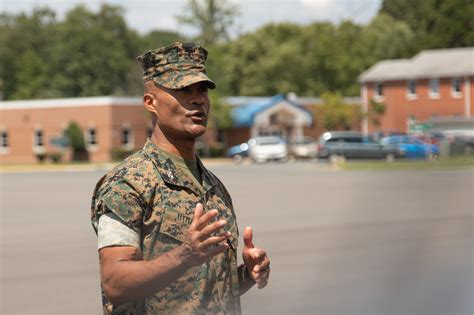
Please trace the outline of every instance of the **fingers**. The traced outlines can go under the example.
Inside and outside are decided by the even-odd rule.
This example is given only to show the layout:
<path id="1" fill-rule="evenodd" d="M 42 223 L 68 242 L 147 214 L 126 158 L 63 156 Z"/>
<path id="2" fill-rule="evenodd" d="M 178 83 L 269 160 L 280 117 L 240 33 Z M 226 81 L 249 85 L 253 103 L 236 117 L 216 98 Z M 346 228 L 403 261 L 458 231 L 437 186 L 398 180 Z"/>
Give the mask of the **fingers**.
<path id="1" fill-rule="evenodd" d="M 266 254 L 264 250 L 259 248 L 252 248 L 252 249 L 249 253 L 252 259 L 253 259 L 258 262 L 262 260 L 266 257 Z"/>
<path id="2" fill-rule="evenodd" d="M 270 273 L 270 266 L 269 261 L 259 266 L 255 266 L 254 269 L 254 273 L 255 275 L 254 279 L 257 284 L 259 289 L 263 288 L 267 285 Z"/>
<path id="3" fill-rule="evenodd" d="M 244 242 L 245 246 L 249 248 L 253 248 L 254 247 L 253 242 L 252 240 L 253 236 L 252 228 L 249 226 L 244 229 L 244 236 L 243 234 Z"/>
<path id="4" fill-rule="evenodd" d="M 196 230 L 200 230 L 204 228 L 212 219 L 218 215 L 218 211 L 214 209 L 207 212 L 203 214 L 203 205 L 199 202 L 196 206 L 193 219 L 193 223 L 196 229 Z"/>
<path id="5" fill-rule="evenodd" d="M 195 209 L 193 217 L 193 223 L 197 224 L 199 220 L 202 215 L 203 211 L 203 205 L 201 203 L 197 203 Z"/>
<path id="6" fill-rule="evenodd" d="M 231 235 L 231 233 L 230 232 L 226 232 L 221 234 L 220 235 L 207 238 L 206 240 L 202 242 L 202 245 L 206 247 L 209 247 L 215 244 L 218 244 L 228 239 Z"/>
<path id="7" fill-rule="evenodd" d="M 220 220 L 216 222 L 215 222 L 204 227 L 201 231 L 200 241 L 201 240 L 205 240 L 203 239 L 207 238 L 220 229 L 225 226 L 226 222 L 225 220 Z"/>

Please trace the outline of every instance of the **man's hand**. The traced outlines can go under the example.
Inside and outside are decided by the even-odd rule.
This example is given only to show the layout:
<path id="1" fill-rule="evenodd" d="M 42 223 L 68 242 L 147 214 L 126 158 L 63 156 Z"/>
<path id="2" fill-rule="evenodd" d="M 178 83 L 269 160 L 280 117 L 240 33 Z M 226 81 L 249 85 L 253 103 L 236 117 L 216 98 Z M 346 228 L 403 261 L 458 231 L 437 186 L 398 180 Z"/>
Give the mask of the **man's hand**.
<path id="1" fill-rule="evenodd" d="M 248 271 L 252 278 L 258 285 L 258 289 L 264 288 L 267 284 L 269 278 L 270 270 L 270 261 L 267 256 L 265 251 L 263 249 L 255 247 L 252 240 L 253 236 L 252 229 L 251 227 L 246 227 L 244 231 L 244 246 L 242 254 L 245 265 Z"/>
<path id="2" fill-rule="evenodd" d="M 203 214 L 203 204 L 198 203 L 195 208 L 193 220 L 187 231 L 187 240 L 182 245 L 185 261 L 192 266 L 202 265 L 208 258 L 219 254 L 225 251 L 228 247 L 227 243 L 223 242 L 231 236 L 231 232 L 225 232 L 218 235 L 213 234 L 226 225 L 226 220 L 220 220 L 209 224 L 212 219 L 218 215 L 218 211 L 214 209 Z"/>

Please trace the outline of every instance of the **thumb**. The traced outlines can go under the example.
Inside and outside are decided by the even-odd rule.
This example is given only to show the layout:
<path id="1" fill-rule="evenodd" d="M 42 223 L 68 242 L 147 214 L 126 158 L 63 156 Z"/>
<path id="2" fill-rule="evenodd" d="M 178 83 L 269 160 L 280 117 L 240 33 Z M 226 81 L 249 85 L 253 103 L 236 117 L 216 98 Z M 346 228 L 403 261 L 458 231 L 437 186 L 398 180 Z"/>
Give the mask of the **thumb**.
<path id="1" fill-rule="evenodd" d="M 244 230 L 244 236 L 243 234 L 244 242 L 245 246 L 249 248 L 253 248 L 254 246 L 252 241 L 253 235 L 252 228 L 249 226 L 247 226 Z"/>

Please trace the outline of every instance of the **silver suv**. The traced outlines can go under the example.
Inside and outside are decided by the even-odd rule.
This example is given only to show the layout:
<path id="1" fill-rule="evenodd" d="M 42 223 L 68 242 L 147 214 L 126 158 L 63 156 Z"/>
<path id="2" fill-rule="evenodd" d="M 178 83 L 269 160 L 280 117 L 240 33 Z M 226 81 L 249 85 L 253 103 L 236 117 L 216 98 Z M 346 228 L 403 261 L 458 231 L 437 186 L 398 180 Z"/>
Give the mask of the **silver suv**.
<path id="1" fill-rule="evenodd" d="M 352 131 L 329 131 L 331 132 L 326 132 L 318 139 L 318 157 L 324 158 L 332 156 L 343 156 L 347 158 L 383 159 L 381 158 L 392 159 L 398 156 L 396 147 L 392 146 L 385 146 L 373 139 L 363 136 L 360 132 Z"/>

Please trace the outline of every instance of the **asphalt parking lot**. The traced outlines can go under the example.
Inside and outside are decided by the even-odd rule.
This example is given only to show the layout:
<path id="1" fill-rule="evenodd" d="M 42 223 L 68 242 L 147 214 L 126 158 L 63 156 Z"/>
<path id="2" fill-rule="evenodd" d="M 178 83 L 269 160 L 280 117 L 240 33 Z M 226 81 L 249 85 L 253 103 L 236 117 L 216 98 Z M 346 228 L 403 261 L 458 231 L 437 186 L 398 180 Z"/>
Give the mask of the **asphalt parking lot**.
<path id="1" fill-rule="evenodd" d="M 223 180 L 232 195 L 241 231 L 247 225 L 254 227 L 254 244 L 266 249 L 272 261 L 272 271 L 270 285 L 264 290 L 254 289 L 242 297 L 243 314 L 402 315 L 466 315 L 474 313 L 474 170 L 440 171 L 335 171 L 309 163 L 260 165 L 215 165 L 210 168 Z M 1 289 L 0 314 L 101 314 L 96 239 L 89 221 L 90 196 L 95 183 L 104 171 L 13 173 L 0 174 L 1 208 Z"/>

